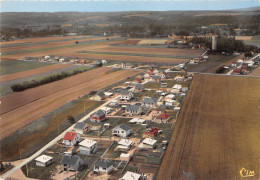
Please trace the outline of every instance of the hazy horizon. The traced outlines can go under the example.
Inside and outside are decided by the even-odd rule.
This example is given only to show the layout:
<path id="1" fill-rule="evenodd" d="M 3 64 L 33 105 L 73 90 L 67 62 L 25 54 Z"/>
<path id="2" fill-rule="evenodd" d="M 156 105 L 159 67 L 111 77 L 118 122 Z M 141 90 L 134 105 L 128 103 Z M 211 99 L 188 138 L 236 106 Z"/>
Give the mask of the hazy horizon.
<path id="1" fill-rule="evenodd" d="M 43 0 L 39 1 L 33 0 L 2 0 L 1 3 L 1 12 L 60 12 L 111 12 L 134 11 L 195 11 L 228 10 L 249 8 L 256 7 L 260 6 L 260 0 L 196 0 L 161 0 L 163 1 L 155 0 L 79 0 L 81 1 L 73 0 L 66 1 L 62 0 L 61 1 L 57 0 Z"/>

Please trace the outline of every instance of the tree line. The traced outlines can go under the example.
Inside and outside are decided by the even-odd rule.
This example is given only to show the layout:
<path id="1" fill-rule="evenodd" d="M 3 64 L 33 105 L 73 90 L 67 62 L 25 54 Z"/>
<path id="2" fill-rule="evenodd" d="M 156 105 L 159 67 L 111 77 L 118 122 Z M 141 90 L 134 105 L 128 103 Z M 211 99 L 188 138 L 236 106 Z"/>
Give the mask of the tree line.
<path id="1" fill-rule="evenodd" d="M 83 70 L 76 69 L 78 70 L 74 70 L 71 72 L 64 72 L 57 74 L 51 75 L 39 80 L 35 80 L 27 81 L 21 83 L 13 84 L 11 87 L 11 89 L 15 92 L 17 92 L 22 91 L 27 89 L 32 88 L 49 83 L 63 79 L 67 77 L 75 75 L 89 70 L 90 69 L 81 69 Z"/>

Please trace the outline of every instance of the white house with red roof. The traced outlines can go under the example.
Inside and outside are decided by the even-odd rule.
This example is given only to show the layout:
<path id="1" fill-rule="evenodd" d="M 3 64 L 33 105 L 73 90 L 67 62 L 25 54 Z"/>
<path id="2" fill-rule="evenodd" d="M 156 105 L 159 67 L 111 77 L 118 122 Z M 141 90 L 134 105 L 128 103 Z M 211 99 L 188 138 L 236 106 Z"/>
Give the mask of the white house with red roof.
<path id="1" fill-rule="evenodd" d="M 69 146 L 73 146 L 77 143 L 79 142 L 80 138 L 80 134 L 78 134 L 74 132 L 67 132 L 63 138 L 62 144 L 63 143 L 65 145 Z"/>

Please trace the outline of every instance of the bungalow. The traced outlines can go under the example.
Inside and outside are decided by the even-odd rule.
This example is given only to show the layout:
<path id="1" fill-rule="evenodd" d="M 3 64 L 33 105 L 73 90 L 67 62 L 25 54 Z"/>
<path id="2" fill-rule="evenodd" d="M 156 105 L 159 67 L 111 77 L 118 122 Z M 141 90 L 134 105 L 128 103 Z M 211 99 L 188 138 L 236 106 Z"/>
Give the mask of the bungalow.
<path id="1" fill-rule="evenodd" d="M 182 89 L 182 85 L 178 84 L 175 84 L 172 88 L 172 89 L 176 89 L 180 91 Z"/>
<path id="2" fill-rule="evenodd" d="M 153 72 L 153 74 L 158 74 L 159 72 L 159 70 L 158 69 L 154 69 Z"/>
<path id="3" fill-rule="evenodd" d="M 156 140 L 149 138 L 145 138 L 139 145 L 138 147 L 141 148 L 154 148 L 156 146 L 157 140 Z"/>
<path id="4" fill-rule="evenodd" d="M 122 139 L 118 142 L 118 147 L 117 145 L 116 149 L 119 150 L 127 151 L 133 146 L 134 142 L 128 139 Z"/>
<path id="5" fill-rule="evenodd" d="M 141 175 L 133 172 L 127 171 L 125 174 L 120 180 L 140 180 L 141 179 Z"/>
<path id="6" fill-rule="evenodd" d="M 110 114 L 112 112 L 112 108 L 108 107 L 101 107 L 100 110 L 104 111 L 105 114 Z"/>
<path id="7" fill-rule="evenodd" d="M 136 84 L 135 88 L 135 92 L 143 92 L 144 90 L 143 84 L 137 83 L 139 84 Z"/>
<path id="8" fill-rule="evenodd" d="M 144 79 L 146 79 L 146 80 L 151 78 L 151 74 L 149 73 L 145 73 L 144 75 Z"/>
<path id="9" fill-rule="evenodd" d="M 124 100 L 127 101 L 133 98 L 134 97 L 133 93 L 127 90 L 121 90 L 120 94 L 120 98 L 123 102 Z"/>
<path id="10" fill-rule="evenodd" d="M 151 78 L 153 82 L 160 82 L 161 81 L 161 77 L 158 75 L 152 75 Z"/>
<path id="11" fill-rule="evenodd" d="M 124 124 L 121 124 L 117 126 L 112 129 L 112 135 L 121 136 L 119 137 L 125 138 L 131 134 L 132 133 L 131 129 L 128 125 Z"/>
<path id="12" fill-rule="evenodd" d="M 77 143 L 79 142 L 80 138 L 80 134 L 78 134 L 75 132 L 67 132 L 63 138 L 62 144 L 63 143 L 65 145 L 69 146 L 73 146 Z"/>
<path id="13" fill-rule="evenodd" d="M 103 92 L 101 92 L 97 93 L 97 94 L 93 96 L 93 100 L 99 101 L 104 100 L 106 96 L 105 95 Z"/>
<path id="14" fill-rule="evenodd" d="M 167 77 L 167 73 L 165 72 L 163 72 L 159 74 L 161 78 L 162 79 L 166 79 Z"/>
<path id="15" fill-rule="evenodd" d="M 156 117 L 156 121 L 158 122 L 162 122 L 165 123 L 170 119 L 170 115 L 165 113 L 164 113 L 160 114 L 160 115 Z"/>
<path id="16" fill-rule="evenodd" d="M 110 173 L 113 169 L 114 168 L 113 165 L 113 161 L 106 159 L 102 159 L 98 161 L 94 166 L 93 172 L 94 170 L 94 172 L 105 173 Z"/>
<path id="17" fill-rule="evenodd" d="M 176 81 L 184 81 L 184 76 L 178 75 L 173 79 Z"/>
<path id="18" fill-rule="evenodd" d="M 157 103 L 157 100 L 153 98 L 149 97 L 144 97 L 144 98 L 142 102 L 142 106 L 148 107 L 151 108 L 156 107 Z"/>
<path id="19" fill-rule="evenodd" d="M 93 122 L 100 122 L 105 120 L 106 118 L 106 116 L 104 112 L 105 111 L 99 110 L 98 111 L 94 113 L 90 116 L 90 120 Z"/>
<path id="20" fill-rule="evenodd" d="M 78 171 L 82 166 L 84 162 L 83 159 L 82 159 L 78 156 L 76 156 L 64 155 L 61 161 L 61 163 L 60 163 L 64 170 L 65 171 Z"/>
<path id="21" fill-rule="evenodd" d="M 97 148 L 97 142 L 92 140 L 86 139 L 85 140 L 79 143 L 80 147 L 80 154 L 86 155 L 93 154 Z"/>
<path id="22" fill-rule="evenodd" d="M 135 115 L 139 115 L 142 111 L 141 106 L 137 105 L 129 105 L 125 108 L 125 112 L 126 114 Z"/>
<path id="23" fill-rule="evenodd" d="M 85 122 L 77 122 L 74 127 L 75 128 L 73 128 L 75 132 L 79 134 L 83 134 L 88 131 L 88 127 L 89 127 L 87 123 Z"/>
<path id="24" fill-rule="evenodd" d="M 166 99 L 168 100 L 165 100 L 165 105 L 169 107 L 170 106 L 174 106 L 175 100 L 170 99 Z"/>
<path id="25" fill-rule="evenodd" d="M 45 155 L 43 155 L 39 156 L 39 157 L 35 159 L 36 163 L 36 167 L 37 166 L 45 167 L 49 165 L 53 162 L 53 157 Z"/>

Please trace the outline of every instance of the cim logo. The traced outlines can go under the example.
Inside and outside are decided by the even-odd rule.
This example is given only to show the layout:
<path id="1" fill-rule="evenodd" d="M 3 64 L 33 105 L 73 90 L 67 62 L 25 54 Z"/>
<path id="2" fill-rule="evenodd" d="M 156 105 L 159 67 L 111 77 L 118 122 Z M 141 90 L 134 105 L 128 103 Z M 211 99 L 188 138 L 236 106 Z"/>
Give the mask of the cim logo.
<path id="1" fill-rule="evenodd" d="M 255 175 L 255 174 L 254 170 L 250 171 L 252 170 L 248 170 L 244 168 L 243 167 L 240 171 L 241 178 L 242 177 L 251 177 Z"/>

